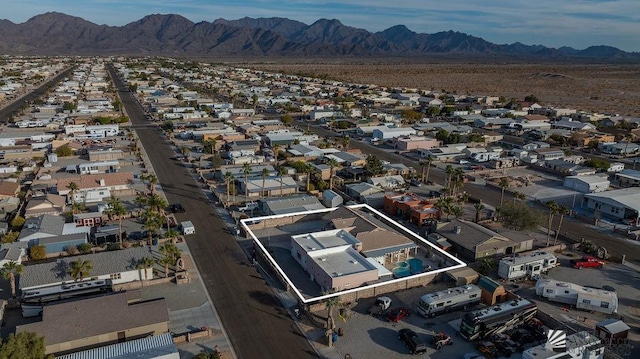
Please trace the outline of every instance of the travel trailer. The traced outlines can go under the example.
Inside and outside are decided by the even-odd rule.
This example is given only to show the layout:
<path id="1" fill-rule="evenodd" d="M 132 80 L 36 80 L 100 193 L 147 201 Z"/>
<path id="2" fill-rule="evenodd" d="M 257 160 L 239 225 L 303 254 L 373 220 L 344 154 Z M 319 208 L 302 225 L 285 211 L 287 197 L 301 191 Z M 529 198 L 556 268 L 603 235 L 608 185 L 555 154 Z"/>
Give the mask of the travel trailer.
<path id="1" fill-rule="evenodd" d="M 525 350 L 522 354 L 522 359 L 602 359 L 604 356 L 604 346 L 600 338 L 587 332 L 583 331 L 570 335 L 566 335 L 562 332 L 556 333 L 550 332 L 547 343 L 536 346 Z"/>
<path id="2" fill-rule="evenodd" d="M 469 307 L 479 304 L 481 299 L 481 289 L 474 284 L 464 285 L 465 286 L 456 287 L 423 295 L 419 300 L 417 309 L 420 314 L 425 317 L 432 317 L 438 314 L 459 309 L 465 310 Z"/>
<path id="3" fill-rule="evenodd" d="M 540 251 L 523 255 L 523 254 L 505 257 L 500 260 L 498 268 L 498 276 L 503 279 L 513 280 L 516 279 L 528 278 L 537 279 L 541 274 L 545 274 L 551 269 L 559 265 L 558 259 L 553 254 Z"/>
<path id="4" fill-rule="evenodd" d="M 586 287 L 573 283 L 557 281 L 549 279 L 539 279 L 535 287 L 537 295 L 548 299 L 548 300 L 566 304 L 581 309 L 609 314 L 616 313 L 618 306 L 618 298 L 615 292 L 590 287 Z"/>

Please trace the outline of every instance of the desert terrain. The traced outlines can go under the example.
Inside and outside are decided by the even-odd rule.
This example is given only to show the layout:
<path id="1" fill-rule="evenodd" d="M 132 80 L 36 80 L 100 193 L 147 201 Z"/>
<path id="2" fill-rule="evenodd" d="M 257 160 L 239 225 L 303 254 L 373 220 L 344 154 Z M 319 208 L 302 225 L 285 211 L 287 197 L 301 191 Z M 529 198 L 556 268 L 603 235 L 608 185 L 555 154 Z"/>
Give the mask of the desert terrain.
<path id="1" fill-rule="evenodd" d="M 595 64 L 562 62 L 558 63 L 490 63 L 486 61 L 475 63 L 465 63 L 453 60 L 439 63 L 435 61 L 416 61 L 404 62 L 397 59 L 389 61 L 382 60 L 364 61 L 354 59 L 338 61 L 279 61 L 243 64 L 243 66 L 269 71 L 293 74 L 304 74 L 353 83 L 374 84 L 389 87 L 418 88 L 423 90 L 444 91 L 460 94 L 491 95 L 522 99 L 527 95 L 534 94 L 542 105 L 575 108 L 579 110 L 628 116 L 640 116 L 640 64 Z"/>

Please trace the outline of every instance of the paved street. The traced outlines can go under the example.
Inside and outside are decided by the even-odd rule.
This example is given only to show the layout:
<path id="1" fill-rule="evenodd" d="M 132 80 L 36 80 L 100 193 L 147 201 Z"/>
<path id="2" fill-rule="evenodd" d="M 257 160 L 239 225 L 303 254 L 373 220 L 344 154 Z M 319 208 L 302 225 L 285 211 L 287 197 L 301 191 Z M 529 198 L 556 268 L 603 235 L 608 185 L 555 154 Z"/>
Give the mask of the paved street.
<path id="1" fill-rule="evenodd" d="M 318 356 L 283 308 L 269 286 L 253 267 L 248 264 L 247 256 L 238 245 L 234 237 L 228 231 L 206 196 L 181 163 L 170 159 L 176 154 L 157 131 L 156 126 L 147 122 L 141 108 L 111 69 L 115 82 L 132 123 L 147 153 L 166 196 L 170 203 L 178 202 L 184 205 L 186 213 L 177 215 L 178 221 L 191 220 L 196 228 L 196 234 L 188 236 L 186 240 L 206 287 L 234 349 L 239 358 L 314 358 Z"/>

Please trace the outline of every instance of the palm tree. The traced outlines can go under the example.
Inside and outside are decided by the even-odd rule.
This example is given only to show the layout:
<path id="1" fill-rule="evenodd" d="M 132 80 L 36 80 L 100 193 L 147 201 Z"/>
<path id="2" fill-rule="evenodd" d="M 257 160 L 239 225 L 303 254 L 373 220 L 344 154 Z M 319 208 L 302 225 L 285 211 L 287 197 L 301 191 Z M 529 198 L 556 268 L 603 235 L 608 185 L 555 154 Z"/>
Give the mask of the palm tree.
<path id="1" fill-rule="evenodd" d="M 434 160 L 435 159 L 432 155 L 428 155 L 426 159 L 427 163 L 426 170 L 426 177 L 422 179 L 424 183 L 428 183 L 429 181 L 429 177 L 431 164 Z"/>
<path id="2" fill-rule="evenodd" d="M 557 245 L 558 237 L 561 230 L 561 226 L 562 226 L 564 216 L 570 212 L 568 207 L 564 205 L 559 206 L 559 207 L 557 211 L 560 215 L 560 217 L 554 240 L 554 246 Z"/>
<path id="3" fill-rule="evenodd" d="M 474 204 L 475 214 L 475 222 L 478 223 L 480 218 L 480 211 L 482 211 L 485 207 L 485 205 L 481 202 L 479 202 Z"/>
<path id="4" fill-rule="evenodd" d="M 456 168 L 453 173 L 452 177 L 452 181 L 453 187 L 452 186 L 454 196 L 457 196 L 458 190 L 463 187 L 462 186 L 464 182 L 464 170 L 461 168 Z"/>
<path id="5" fill-rule="evenodd" d="M 332 337 L 335 327 L 335 323 L 333 319 L 333 309 L 339 302 L 339 298 L 336 296 L 325 299 L 324 301 L 327 308 L 327 313 L 328 311 L 326 326 L 329 346 L 332 346 Z"/>
<path id="6" fill-rule="evenodd" d="M 282 147 L 278 144 L 274 144 L 273 146 L 272 144 L 272 148 L 277 167 L 279 168 L 279 157 L 280 147 Z"/>
<path id="7" fill-rule="evenodd" d="M 168 277 L 169 269 L 169 265 L 173 265 L 173 261 L 171 257 L 167 256 L 163 256 L 158 262 L 162 265 L 164 266 L 165 279 L 166 278 Z"/>
<path id="8" fill-rule="evenodd" d="M 446 182 L 445 187 L 447 188 L 447 192 L 450 196 L 451 192 L 451 186 L 452 178 L 454 171 L 454 170 L 453 166 L 449 165 L 447 165 L 445 169 L 446 177 Z"/>
<path id="9" fill-rule="evenodd" d="M 79 188 L 79 187 L 76 183 L 72 181 L 66 187 L 68 190 L 69 188 L 69 194 L 72 206 L 73 211 L 74 215 L 76 213 L 75 204 L 75 193 Z"/>
<path id="10" fill-rule="evenodd" d="M 147 269 L 152 267 L 156 261 L 153 258 L 149 257 L 143 257 L 138 261 L 137 265 L 137 269 L 143 269 L 144 271 L 144 279 L 147 280 L 148 278 Z"/>
<path id="11" fill-rule="evenodd" d="M 449 219 L 449 215 L 451 212 L 452 206 L 452 202 L 451 198 L 447 197 L 448 198 L 439 199 L 435 204 L 435 206 L 439 208 L 440 212 L 442 212 L 446 214 L 446 219 L 448 220 Z"/>
<path id="12" fill-rule="evenodd" d="M 163 254 L 163 258 L 161 258 L 160 263 L 164 265 L 165 269 L 165 277 L 169 276 L 168 275 L 168 269 L 169 265 L 175 265 L 177 260 L 181 256 L 181 251 L 177 247 L 177 246 L 171 243 L 165 243 L 164 245 L 160 246 L 159 251 Z"/>
<path id="13" fill-rule="evenodd" d="M 270 174 L 268 169 L 266 167 L 264 168 L 263 168 L 261 172 L 262 178 L 262 188 L 261 197 L 264 197 L 265 185 L 266 177 Z"/>
<path id="14" fill-rule="evenodd" d="M 123 244 L 122 233 L 122 217 L 128 213 L 127 209 L 125 207 L 122 203 L 120 199 L 112 195 L 108 203 L 108 210 L 109 215 L 116 216 L 118 220 L 119 230 L 119 244 L 121 248 Z"/>
<path id="15" fill-rule="evenodd" d="M 2 274 L 3 278 L 8 279 L 10 283 L 12 298 L 16 299 L 16 291 L 15 274 L 22 274 L 23 266 L 14 261 L 9 261 L 3 265 L 3 266 L 0 270 Z"/>
<path id="16" fill-rule="evenodd" d="M 335 168 L 339 166 L 339 164 L 337 160 L 333 158 L 331 158 L 327 160 L 326 163 L 330 168 L 330 190 L 334 189 L 333 188 L 333 182 L 334 172 Z"/>
<path id="17" fill-rule="evenodd" d="M 217 140 L 214 138 L 210 138 L 205 141 L 205 152 L 211 154 L 213 154 L 217 152 Z"/>
<path id="18" fill-rule="evenodd" d="M 248 176 L 252 169 L 250 164 L 248 163 L 244 163 L 242 167 L 242 169 L 244 174 L 245 184 L 244 182 L 245 190 L 245 200 L 248 200 Z"/>
<path id="19" fill-rule="evenodd" d="M 425 183 L 425 179 L 426 175 L 425 176 L 427 166 L 429 162 L 425 160 L 420 160 L 419 163 L 421 167 L 422 172 L 421 173 L 421 182 L 424 183 Z"/>
<path id="20" fill-rule="evenodd" d="M 159 195 L 158 194 L 154 194 L 147 198 L 149 199 L 148 200 L 147 205 L 153 209 L 155 211 L 161 214 L 165 211 L 164 210 L 168 205 L 167 201 Z"/>
<path id="21" fill-rule="evenodd" d="M 134 200 L 134 203 L 140 208 L 138 209 L 142 209 L 147 206 L 147 205 L 149 201 L 149 197 L 145 195 L 142 195 L 138 194 Z"/>
<path id="22" fill-rule="evenodd" d="M 450 212 L 456 219 L 461 217 L 464 213 L 464 209 L 460 206 L 452 206 L 450 210 Z"/>
<path id="23" fill-rule="evenodd" d="M 83 260 L 80 258 L 75 261 L 71 262 L 68 269 L 67 268 L 67 273 L 76 281 L 80 280 L 80 281 L 89 275 L 93 268 L 92 262 L 87 260 Z"/>
<path id="24" fill-rule="evenodd" d="M 288 173 L 287 169 L 283 167 L 279 167 L 278 172 L 280 179 L 280 196 L 284 195 L 283 194 L 283 176 L 288 174 Z"/>
<path id="25" fill-rule="evenodd" d="M 162 220 L 159 214 L 148 207 L 143 213 L 143 217 L 144 221 L 142 228 L 147 231 L 148 239 L 148 245 L 151 245 L 152 243 L 153 234 L 156 233 L 162 224 Z"/>
<path id="26" fill-rule="evenodd" d="M 303 168 L 303 173 L 307 174 L 306 175 L 306 191 L 309 192 L 310 190 L 310 181 L 311 175 L 315 170 L 315 169 L 312 164 L 308 163 L 307 162 Z"/>
<path id="27" fill-rule="evenodd" d="M 344 150 L 347 151 L 350 143 L 350 138 L 347 136 L 343 136 L 340 141 L 341 145 L 342 145 Z"/>
<path id="28" fill-rule="evenodd" d="M 550 242 L 551 230 L 552 223 L 554 214 L 558 212 L 559 207 L 557 202 L 553 200 L 552 200 L 545 202 L 545 206 L 549 209 L 548 217 L 547 236 L 546 247 L 548 247 Z"/>
<path id="29" fill-rule="evenodd" d="M 520 192 L 514 191 L 512 192 L 513 198 L 513 203 L 515 206 L 516 200 L 522 200 L 526 199 L 526 195 Z"/>
<path id="30" fill-rule="evenodd" d="M 231 183 L 233 182 L 234 178 L 233 174 L 229 171 L 227 171 L 224 175 L 224 179 L 226 183 L 226 196 L 227 194 L 226 202 L 226 206 L 227 208 L 229 204 L 230 190 Z"/>
<path id="31" fill-rule="evenodd" d="M 149 183 L 150 191 L 151 196 L 154 196 L 156 192 L 156 187 L 154 186 L 158 183 L 158 179 L 156 175 L 151 173 L 147 175 L 146 178 Z"/>
<path id="32" fill-rule="evenodd" d="M 504 178 L 501 178 L 498 184 L 501 189 L 500 207 L 502 207 L 503 203 L 504 195 L 506 188 L 508 188 L 510 184 L 509 180 L 508 179 L 503 177 Z"/>

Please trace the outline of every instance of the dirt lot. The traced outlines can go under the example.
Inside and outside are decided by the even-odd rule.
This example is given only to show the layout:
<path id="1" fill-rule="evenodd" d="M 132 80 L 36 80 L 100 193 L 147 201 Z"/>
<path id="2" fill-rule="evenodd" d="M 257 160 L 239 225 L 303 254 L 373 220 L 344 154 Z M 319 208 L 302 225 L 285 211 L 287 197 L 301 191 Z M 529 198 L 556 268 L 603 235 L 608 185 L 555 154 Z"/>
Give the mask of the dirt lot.
<path id="1" fill-rule="evenodd" d="M 287 63 L 279 62 L 245 64 L 245 66 L 268 71 L 296 74 L 304 74 L 343 81 L 394 87 L 416 88 L 427 90 L 455 92 L 459 94 L 491 95 L 522 99 L 527 95 L 533 94 L 545 105 L 574 108 L 582 110 L 636 116 L 640 116 L 640 109 L 637 105 L 640 101 L 640 64 L 589 64 L 543 63 L 528 64 L 520 63 L 490 63 L 486 61 L 478 63 L 465 63 L 453 60 L 438 63 L 433 61 L 429 62 L 405 61 L 399 59 L 368 61 L 354 59 L 341 61 L 333 60 L 299 63 L 291 61 Z"/>

